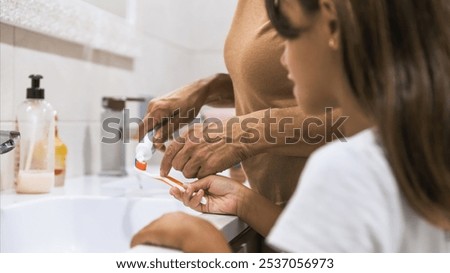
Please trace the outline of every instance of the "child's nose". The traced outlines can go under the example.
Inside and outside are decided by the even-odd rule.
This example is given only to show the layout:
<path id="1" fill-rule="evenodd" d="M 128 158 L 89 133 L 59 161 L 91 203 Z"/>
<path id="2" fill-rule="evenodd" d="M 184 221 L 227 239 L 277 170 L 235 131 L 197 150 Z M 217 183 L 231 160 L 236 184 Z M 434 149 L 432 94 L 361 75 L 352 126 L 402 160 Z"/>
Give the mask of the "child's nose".
<path id="1" fill-rule="evenodd" d="M 283 47 L 283 52 L 280 58 L 280 61 L 284 68 L 285 67 L 287 70 L 288 66 L 287 68 L 286 57 L 286 46 Z"/>

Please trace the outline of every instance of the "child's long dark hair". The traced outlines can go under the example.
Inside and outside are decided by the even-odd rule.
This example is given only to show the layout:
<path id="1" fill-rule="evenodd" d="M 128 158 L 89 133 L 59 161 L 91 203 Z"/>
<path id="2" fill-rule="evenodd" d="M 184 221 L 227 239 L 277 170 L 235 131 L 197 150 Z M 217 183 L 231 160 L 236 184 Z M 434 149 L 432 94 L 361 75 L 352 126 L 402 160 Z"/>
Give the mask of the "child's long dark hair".
<path id="1" fill-rule="evenodd" d="M 401 190 L 413 209 L 432 223 L 443 228 L 450 229 L 450 25 L 448 21 L 450 17 L 450 0 L 426 0 L 422 1 L 400 0 L 334 0 L 338 16 L 345 69 L 354 95 L 369 117 L 375 121 L 379 137 Z M 280 20 L 280 14 L 274 4 L 274 0 L 266 0 L 269 16 L 277 29 L 295 36 L 295 29 L 288 30 L 286 20 Z M 314 13 L 320 8 L 318 0 L 298 0 L 307 12 Z"/>

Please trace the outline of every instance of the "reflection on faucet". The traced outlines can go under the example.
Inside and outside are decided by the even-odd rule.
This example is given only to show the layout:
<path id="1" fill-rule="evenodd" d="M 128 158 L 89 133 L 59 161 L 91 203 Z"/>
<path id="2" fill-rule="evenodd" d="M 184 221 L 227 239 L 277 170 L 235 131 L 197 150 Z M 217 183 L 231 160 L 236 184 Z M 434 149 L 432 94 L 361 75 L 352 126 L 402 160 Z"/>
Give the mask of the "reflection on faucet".
<path id="1" fill-rule="evenodd" d="M 85 175 L 89 175 L 93 174 L 92 168 L 93 169 L 92 151 L 91 132 L 90 127 L 89 125 L 85 127 L 83 145 L 83 155 L 84 169 L 84 173 Z"/>
<path id="2" fill-rule="evenodd" d="M 102 128 L 101 129 L 101 170 L 100 174 L 102 175 L 123 176 L 127 174 L 125 164 L 126 158 L 124 136 L 124 110 L 126 101 L 133 101 L 144 102 L 145 98 L 124 98 L 102 97 L 102 103 L 104 110 L 101 115 Z"/>
<path id="3" fill-rule="evenodd" d="M 20 138 L 20 133 L 16 131 L 0 131 L 0 154 L 6 153 L 14 149 Z"/>

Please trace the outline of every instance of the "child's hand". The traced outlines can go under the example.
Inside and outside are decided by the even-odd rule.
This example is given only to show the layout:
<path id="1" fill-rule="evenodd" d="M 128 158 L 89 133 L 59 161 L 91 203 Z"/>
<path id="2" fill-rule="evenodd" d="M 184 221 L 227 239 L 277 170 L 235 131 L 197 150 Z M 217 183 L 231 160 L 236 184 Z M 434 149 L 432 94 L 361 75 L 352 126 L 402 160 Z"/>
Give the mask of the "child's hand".
<path id="1" fill-rule="evenodd" d="M 186 186 L 185 192 L 182 192 L 178 189 L 174 187 L 171 188 L 170 193 L 177 199 L 183 202 L 187 206 L 195 210 L 203 212 L 225 214 L 238 215 L 238 210 L 240 202 L 243 198 L 243 194 L 248 189 L 240 183 L 225 177 L 219 176 L 208 176 L 208 177 L 201 179 Z M 207 200 L 207 205 L 204 205 L 199 202 L 204 195 Z"/>
<path id="2" fill-rule="evenodd" d="M 184 252 L 231 252 L 226 240 L 221 232 L 215 228 L 212 224 L 201 218 L 180 212 L 166 214 L 151 223 L 139 231 L 132 239 L 130 246 L 133 247 L 140 244 L 148 244 L 167 247 L 181 250 Z"/>

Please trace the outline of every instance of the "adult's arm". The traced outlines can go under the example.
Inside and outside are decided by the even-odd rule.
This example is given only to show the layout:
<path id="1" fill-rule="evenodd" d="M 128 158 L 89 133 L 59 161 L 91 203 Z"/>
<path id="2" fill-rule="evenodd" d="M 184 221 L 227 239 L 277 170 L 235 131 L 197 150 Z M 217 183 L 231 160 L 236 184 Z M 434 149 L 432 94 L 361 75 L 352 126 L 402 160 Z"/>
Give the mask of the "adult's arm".
<path id="1" fill-rule="evenodd" d="M 342 117 L 339 109 L 326 111 L 321 115 L 314 116 L 303 113 L 299 107 L 290 107 L 288 108 L 278 108 L 262 110 L 223 121 L 211 119 L 206 124 L 193 126 L 179 139 L 173 142 L 167 149 L 161 163 L 161 175 L 166 176 L 172 167 L 182 172 L 187 177 L 196 177 L 200 178 L 223 171 L 255 155 L 262 153 L 272 153 L 289 156 L 307 157 L 317 148 L 337 137 L 345 136 L 340 127 L 346 119 Z"/>
<path id="2" fill-rule="evenodd" d="M 152 130 L 156 126 L 163 123 L 164 119 L 171 122 L 165 122 L 163 126 L 156 132 L 154 142 L 159 143 L 165 142 L 174 131 L 180 128 L 183 124 L 187 124 L 193 120 L 198 114 L 203 105 L 209 105 L 217 107 L 229 107 L 234 106 L 234 93 L 230 75 L 220 73 L 203 79 L 198 80 L 175 90 L 166 96 L 156 98 L 149 102 L 147 109 L 147 113 L 142 122 L 140 123 L 138 136 L 141 140 L 148 131 Z"/>

